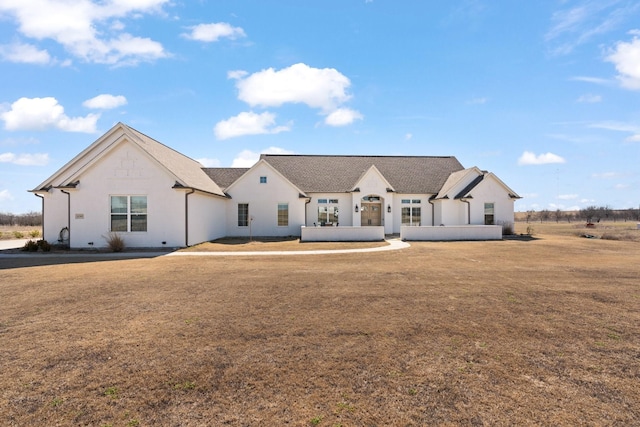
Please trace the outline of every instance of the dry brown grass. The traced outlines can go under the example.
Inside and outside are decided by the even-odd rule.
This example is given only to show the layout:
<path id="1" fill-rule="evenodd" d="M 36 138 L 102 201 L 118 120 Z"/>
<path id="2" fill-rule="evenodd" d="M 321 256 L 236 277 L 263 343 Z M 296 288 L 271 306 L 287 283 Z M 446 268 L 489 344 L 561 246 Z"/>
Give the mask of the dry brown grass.
<path id="1" fill-rule="evenodd" d="M 0 240 L 22 239 L 35 238 L 41 238 L 42 227 L 22 226 L 12 226 L 0 225 Z"/>
<path id="2" fill-rule="evenodd" d="M 530 241 L 413 243 L 411 248 L 395 252 L 286 257 L 168 257 L 66 264 L 11 269 L 12 260 L 0 260 L 0 426 L 58 425 L 125 426 L 293 425 L 298 426 L 454 425 L 640 425 L 640 264 L 640 244 L 539 233 Z"/>
<path id="3" fill-rule="evenodd" d="M 566 221 L 562 222 L 515 222 L 515 234 L 523 233 L 527 233 L 527 229 L 531 226 L 534 235 L 557 235 L 578 237 L 582 237 L 586 235 L 604 239 L 640 242 L 640 231 L 635 222 L 614 222 L 610 221 L 593 224 L 590 228 L 584 221 L 570 223 Z"/>
<path id="4" fill-rule="evenodd" d="M 238 252 L 261 251 L 308 251 L 338 249 L 359 249 L 379 247 L 388 245 L 388 243 L 383 241 L 377 242 L 300 242 L 300 238 L 278 239 L 256 239 L 250 240 L 247 238 L 224 238 L 211 242 L 206 242 L 183 249 L 182 251 L 191 252 Z"/>

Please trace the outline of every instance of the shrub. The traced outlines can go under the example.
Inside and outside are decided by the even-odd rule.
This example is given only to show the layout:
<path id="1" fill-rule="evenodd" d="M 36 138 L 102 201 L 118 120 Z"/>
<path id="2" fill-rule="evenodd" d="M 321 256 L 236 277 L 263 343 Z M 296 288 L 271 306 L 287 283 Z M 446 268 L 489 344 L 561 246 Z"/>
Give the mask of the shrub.
<path id="1" fill-rule="evenodd" d="M 121 252 L 125 247 L 125 243 L 123 238 L 119 234 L 114 232 L 110 232 L 105 238 L 107 243 L 107 245 L 112 252 Z"/>
<path id="2" fill-rule="evenodd" d="M 51 250 L 51 246 L 46 240 L 42 239 L 37 242 L 38 247 L 44 252 L 48 252 Z"/>
<path id="3" fill-rule="evenodd" d="M 40 236 L 40 231 L 38 230 L 32 230 L 29 234 L 30 237 L 35 238 Z"/>
<path id="4" fill-rule="evenodd" d="M 35 241 L 31 240 L 28 240 L 25 244 L 22 249 L 23 251 L 36 252 L 38 249 L 38 245 Z"/>
<path id="5" fill-rule="evenodd" d="M 13 231 L 13 235 L 15 239 L 20 239 L 24 238 L 24 233 L 23 233 L 19 231 Z"/>
<path id="6" fill-rule="evenodd" d="M 505 235 L 513 235 L 514 233 L 514 227 L 513 223 L 505 221 L 500 223 L 500 224 L 502 227 L 502 234 Z"/>

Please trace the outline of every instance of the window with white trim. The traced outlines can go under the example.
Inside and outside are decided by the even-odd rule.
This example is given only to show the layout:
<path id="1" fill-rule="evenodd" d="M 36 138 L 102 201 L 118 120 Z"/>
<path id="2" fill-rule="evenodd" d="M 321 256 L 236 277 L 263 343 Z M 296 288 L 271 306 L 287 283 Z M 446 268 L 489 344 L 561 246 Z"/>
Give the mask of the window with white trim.
<path id="1" fill-rule="evenodd" d="M 238 206 L 238 210 L 237 221 L 238 227 L 247 227 L 249 224 L 249 204 L 247 203 L 240 203 L 236 206 Z"/>
<path id="2" fill-rule="evenodd" d="M 401 215 L 402 225 L 409 226 L 421 226 L 421 199 L 402 199 L 401 202 L 402 206 L 401 211 Z"/>
<path id="3" fill-rule="evenodd" d="M 338 199 L 318 199 L 318 223 L 322 225 L 323 224 L 337 224 L 338 220 L 339 212 Z"/>
<path id="4" fill-rule="evenodd" d="M 484 203 L 484 224 L 487 225 L 494 225 L 494 203 Z"/>
<path id="5" fill-rule="evenodd" d="M 260 176 L 259 181 L 262 184 L 266 184 L 267 182 L 267 177 L 265 176 Z"/>
<path id="6" fill-rule="evenodd" d="M 287 226 L 289 225 L 288 221 L 289 211 L 288 207 L 288 203 L 278 203 L 277 210 L 277 225 L 280 226 Z"/>
<path id="7" fill-rule="evenodd" d="M 147 208 L 147 196 L 142 196 L 120 195 L 118 196 L 111 196 L 110 201 L 110 231 L 115 232 L 147 232 L 148 213 Z"/>

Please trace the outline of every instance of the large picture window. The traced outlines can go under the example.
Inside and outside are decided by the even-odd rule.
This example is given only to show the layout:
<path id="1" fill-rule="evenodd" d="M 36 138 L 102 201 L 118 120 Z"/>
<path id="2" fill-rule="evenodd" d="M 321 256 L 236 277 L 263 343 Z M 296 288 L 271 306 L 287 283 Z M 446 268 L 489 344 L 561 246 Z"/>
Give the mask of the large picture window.
<path id="1" fill-rule="evenodd" d="M 248 224 L 249 220 L 249 204 L 245 203 L 242 203 L 238 204 L 238 226 L 241 227 L 246 227 L 250 224 Z"/>
<path id="2" fill-rule="evenodd" d="M 420 208 L 421 200 L 419 199 L 402 199 L 401 203 L 403 206 L 401 210 L 402 221 L 402 225 L 409 226 L 421 226 L 421 206 Z"/>
<path id="3" fill-rule="evenodd" d="M 337 224 L 338 222 L 339 209 L 338 206 L 338 199 L 318 199 L 318 223 L 322 225 L 325 224 Z"/>
<path id="4" fill-rule="evenodd" d="M 288 220 L 288 216 L 289 212 L 288 207 L 288 203 L 280 203 L 278 204 L 277 217 L 277 225 L 280 226 L 287 226 L 289 225 Z"/>
<path id="5" fill-rule="evenodd" d="M 110 219 L 110 231 L 115 232 L 146 232 L 148 216 L 147 209 L 147 196 L 111 196 Z"/>

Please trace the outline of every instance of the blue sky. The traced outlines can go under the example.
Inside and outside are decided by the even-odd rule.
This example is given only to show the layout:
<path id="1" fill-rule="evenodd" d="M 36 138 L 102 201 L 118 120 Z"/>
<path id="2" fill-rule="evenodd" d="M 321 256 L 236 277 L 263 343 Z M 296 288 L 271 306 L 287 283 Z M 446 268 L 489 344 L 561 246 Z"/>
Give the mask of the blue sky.
<path id="1" fill-rule="evenodd" d="M 261 153 L 416 155 L 454 155 L 467 167 L 475 166 L 492 171 L 524 198 L 516 203 L 516 210 L 577 209 L 590 205 L 627 208 L 640 206 L 640 0 L 566 0 L 548 1 L 452 0 L 447 2 L 362 0 L 213 1 L 155 0 L 0 0 L 0 211 L 18 213 L 40 209 L 40 200 L 29 192 L 120 120 L 208 166 L 250 166 Z"/>

